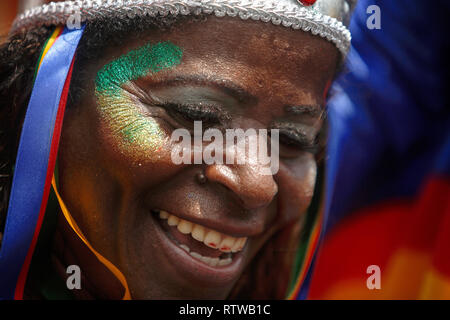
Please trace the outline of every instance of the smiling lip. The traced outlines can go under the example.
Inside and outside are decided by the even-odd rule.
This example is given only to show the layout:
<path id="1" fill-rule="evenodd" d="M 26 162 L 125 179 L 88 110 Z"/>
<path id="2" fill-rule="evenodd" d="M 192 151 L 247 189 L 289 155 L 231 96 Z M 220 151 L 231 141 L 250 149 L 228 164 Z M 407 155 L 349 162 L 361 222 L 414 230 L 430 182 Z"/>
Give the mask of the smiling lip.
<path id="1" fill-rule="evenodd" d="M 184 277 L 195 281 L 199 281 L 206 285 L 226 285 L 235 280 L 243 268 L 244 260 L 242 251 L 245 251 L 246 237 L 235 238 L 221 234 L 216 231 L 188 222 L 192 225 L 190 230 L 186 223 L 179 223 L 186 220 L 180 219 L 164 211 L 160 212 L 153 212 L 157 228 L 157 233 L 160 239 L 163 250 L 170 261 L 171 265 L 177 269 Z M 198 234 L 198 227 L 203 227 L 205 234 Z M 179 219 L 175 229 L 174 220 Z M 169 226 L 169 218 L 170 218 L 172 226 Z M 208 237 L 210 231 L 214 235 Z M 176 230 L 180 228 L 183 232 Z"/>

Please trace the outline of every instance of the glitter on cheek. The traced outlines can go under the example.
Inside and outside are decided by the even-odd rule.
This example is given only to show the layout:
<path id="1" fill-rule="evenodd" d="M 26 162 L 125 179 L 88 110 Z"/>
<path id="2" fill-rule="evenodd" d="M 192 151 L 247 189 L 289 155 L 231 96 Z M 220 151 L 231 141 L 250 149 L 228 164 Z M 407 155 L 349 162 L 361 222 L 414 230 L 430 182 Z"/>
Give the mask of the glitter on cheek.
<path id="1" fill-rule="evenodd" d="M 120 149 L 121 153 L 129 154 L 130 152 L 141 158 L 156 152 L 162 148 L 166 135 L 154 118 L 143 115 L 134 101 L 124 92 L 118 95 L 112 97 L 104 96 L 98 96 L 97 100 L 99 106 L 102 123 L 106 125 L 108 131 L 113 137 L 118 139 L 117 144 Z"/>
<path id="2" fill-rule="evenodd" d="M 139 102 L 134 100 L 129 92 L 123 90 L 122 85 L 144 76 L 153 74 L 163 70 L 172 68 L 181 63 L 183 54 L 181 49 L 170 42 L 154 44 L 147 44 L 120 57 L 103 67 L 97 75 L 95 92 L 102 122 L 106 125 L 108 131 L 114 138 L 118 138 L 117 144 L 121 153 L 134 155 L 136 160 L 141 161 L 150 154 L 158 153 L 162 149 L 166 135 L 155 120 L 151 116 L 146 116 L 144 111 L 140 109 Z"/>

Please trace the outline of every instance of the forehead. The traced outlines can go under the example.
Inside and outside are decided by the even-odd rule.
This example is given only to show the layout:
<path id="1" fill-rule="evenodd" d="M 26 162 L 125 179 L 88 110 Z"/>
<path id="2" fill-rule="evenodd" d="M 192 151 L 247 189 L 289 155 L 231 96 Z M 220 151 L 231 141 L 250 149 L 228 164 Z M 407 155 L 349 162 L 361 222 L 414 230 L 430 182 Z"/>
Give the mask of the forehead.
<path id="1" fill-rule="evenodd" d="M 339 54 L 334 45 L 324 39 L 306 32 L 266 23 L 260 21 L 244 20 L 229 17 L 219 18 L 212 16 L 208 16 L 205 22 L 184 23 L 169 33 L 165 32 L 156 35 L 176 41 L 192 54 L 196 54 L 203 57 L 225 57 L 251 63 L 256 66 L 263 65 L 272 66 L 277 69 L 283 66 L 285 70 L 302 67 L 303 70 L 314 69 L 319 72 L 335 67 Z"/>
<path id="2" fill-rule="evenodd" d="M 209 15 L 205 21 L 183 22 L 163 31 L 153 30 L 149 32 L 140 34 L 127 41 L 119 48 L 112 48 L 107 60 L 113 59 L 147 43 L 156 43 L 164 41 L 170 41 L 183 50 L 183 61 L 175 70 L 183 74 L 199 74 L 206 78 L 211 77 L 232 81 L 247 89 L 270 88 L 276 93 L 280 89 L 285 96 L 291 94 L 287 91 L 303 91 L 313 95 L 321 95 L 324 86 L 334 74 L 339 57 L 339 52 L 333 44 L 319 37 L 306 32 L 262 22 L 249 20 L 245 21 L 229 17 L 219 18 Z M 156 78 L 165 77 L 166 73 L 155 74 Z"/>

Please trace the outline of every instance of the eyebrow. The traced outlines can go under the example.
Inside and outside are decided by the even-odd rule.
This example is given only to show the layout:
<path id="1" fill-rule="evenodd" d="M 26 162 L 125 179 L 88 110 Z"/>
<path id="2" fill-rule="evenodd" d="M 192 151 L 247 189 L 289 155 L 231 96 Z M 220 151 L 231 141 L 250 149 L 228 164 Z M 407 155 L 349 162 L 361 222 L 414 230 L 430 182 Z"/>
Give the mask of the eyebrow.
<path id="1" fill-rule="evenodd" d="M 250 93 L 245 89 L 229 79 L 217 78 L 201 75 L 193 75 L 189 74 L 187 75 L 179 75 L 169 79 L 161 81 L 161 84 L 168 85 L 180 85 L 184 84 L 205 85 L 213 86 L 228 95 L 232 96 L 240 102 L 247 104 L 248 103 L 257 103 L 258 99 L 256 96 Z M 308 116 L 316 118 L 321 118 L 325 113 L 324 108 L 320 105 L 297 105 L 299 106 L 285 105 L 284 110 L 287 114 L 294 115 Z"/>
<path id="2" fill-rule="evenodd" d="M 284 109 L 287 114 L 295 115 L 308 116 L 316 118 L 320 118 L 324 116 L 325 111 L 323 107 L 319 105 L 301 105 L 297 106 L 285 106 Z"/>
<path id="3" fill-rule="evenodd" d="M 161 81 L 161 84 L 167 85 L 178 84 L 208 85 L 216 88 L 220 90 L 226 94 L 232 96 L 237 100 L 242 103 L 257 103 L 258 98 L 250 93 L 245 89 L 238 85 L 234 82 L 230 80 L 200 75 L 180 75 L 173 78 Z"/>

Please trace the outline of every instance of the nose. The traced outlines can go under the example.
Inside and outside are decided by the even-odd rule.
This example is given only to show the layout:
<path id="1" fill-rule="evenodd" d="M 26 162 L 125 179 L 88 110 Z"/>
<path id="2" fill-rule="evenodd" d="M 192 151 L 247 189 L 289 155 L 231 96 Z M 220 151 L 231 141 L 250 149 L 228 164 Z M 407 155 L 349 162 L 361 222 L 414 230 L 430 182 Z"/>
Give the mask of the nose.
<path id="1" fill-rule="evenodd" d="M 277 185 L 272 175 L 267 175 L 262 165 L 256 164 L 229 165 L 225 164 L 213 164 L 206 167 L 205 174 L 209 181 L 218 182 L 233 192 L 242 202 L 245 208 L 249 210 L 265 207 L 271 203 L 278 191 Z"/>

